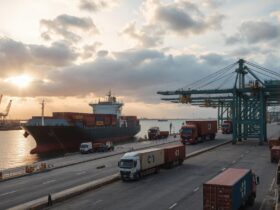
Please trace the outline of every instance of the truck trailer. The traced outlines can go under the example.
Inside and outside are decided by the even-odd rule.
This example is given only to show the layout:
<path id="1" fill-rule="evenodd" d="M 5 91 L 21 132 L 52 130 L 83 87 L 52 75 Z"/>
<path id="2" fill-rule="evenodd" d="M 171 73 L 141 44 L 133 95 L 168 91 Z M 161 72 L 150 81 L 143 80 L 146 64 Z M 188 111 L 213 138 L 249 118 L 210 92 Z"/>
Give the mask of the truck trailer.
<path id="1" fill-rule="evenodd" d="M 185 158 L 185 145 L 175 145 L 164 148 L 156 148 L 126 153 L 123 156 L 120 160 L 118 164 L 120 171 L 121 178 L 123 181 L 128 180 L 139 180 L 143 176 L 153 173 L 157 173 L 162 167 L 170 167 L 176 165 L 182 164 Z"/>
<path id="2" fill-rule="evenodd" d="M 186 125 L 183 125 L 180 130 L 180 135 L 182 143 L 184 144 L 188 143 L 193 144 L 200 142 L 202 142 L 207 139 L 212 140 L 214 140 L 217 132 L 217 121 L 186 121 Z"/>
<path id="3" fill-rule="evenodd" d="M 256 195 L 256 186 L 259 182 L 259 178 L 249 169 L 245 169 L 229 168 L 215 177 L 209 181 L 203 184 L 203 210 L 211 210 L 215 209 L 216 210 L 220 209 L 227 210 L 237 210 L 241 207 L 245 206 L 247 204 L 253 206 Z"/>

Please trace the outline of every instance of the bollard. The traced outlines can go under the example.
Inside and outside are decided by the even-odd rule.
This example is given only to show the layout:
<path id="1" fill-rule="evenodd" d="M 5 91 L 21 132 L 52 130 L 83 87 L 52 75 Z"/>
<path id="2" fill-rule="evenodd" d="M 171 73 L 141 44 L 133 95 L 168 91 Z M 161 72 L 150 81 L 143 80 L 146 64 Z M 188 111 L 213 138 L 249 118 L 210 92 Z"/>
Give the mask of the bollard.
<path id="1" fill-rule="evenodd" d="M 4 179 L 3 178 L 3 172 L 0 172 L 0 180 Z"/>

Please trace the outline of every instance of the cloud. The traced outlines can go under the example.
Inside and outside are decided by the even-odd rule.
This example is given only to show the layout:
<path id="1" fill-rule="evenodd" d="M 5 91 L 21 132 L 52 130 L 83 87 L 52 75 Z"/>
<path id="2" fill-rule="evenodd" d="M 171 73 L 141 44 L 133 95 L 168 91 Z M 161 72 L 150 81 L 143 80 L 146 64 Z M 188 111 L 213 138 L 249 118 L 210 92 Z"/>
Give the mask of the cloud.
<path id="1" fill-rule="evenodd" d="M 66 43 L 62 42 L 54 42 L 51 46 L 37 45 L 30 45 L 10 39 L 6 38 L 0 38 L 0 68 L 2 73 L 0 77 L 4 77 L 8 74 L 21 73 L 29 69 L 35 69 L 40 66 L 57 67 L 65 66 L 70 65 L 76 60 L 78 56 L 74 49 L 70 48 Z"/>
<path id="2" fill-rule="evenodd" d="M 152 47 L 160 45 L 163 41 L 161 36 L 164 32 L 160 29 L 151 25 L 148 25 L 144 26 L 139 30 L 136 29 L 136 24 L 135 22 L 131 22 L 122 30 L 122 34 L 126 35 L 135 40 L 138 41 L 140 47 Z"/>
<path id="3" fill-rule="evenodd" d="M 278 40 L 279 42 L 280 34 L 280 24 L 275 24 L 270 22 L 264 21 L 245 21 L 240 25 L 238 33 L 232 36 L 227 37 L 226 39 L 226 43 L 229 44 L 234 44 L 240 42 L 245 42 L 251 44 L 259 43 L 264 42 L 269 42 Z"/>
<path id="4" fill-rule="evenodd" d="M 217 29 L 221 28 L 221 24 L 225 16 L 220 14 L 215 14 L 207 16 L 204 15 L 197 5 L 190 2 L 184 1 L 176 1 L 173 3 L 163 4 L 158 1 L 151 1 L 146 2 L 145 7 L 147 11 L 145 11 L 146 16 L 149 20 L 152 25 L 156 25 L 160 24 L 164 28 L 181 35 L 200 34 L 204 33 L 209 30 L 213 29 Z"/>
<path id="5" fill-rule="evenodd" d="M 151 103 L 157 103 L 160 97 L 155 93 L 159 90 L 175 90 L 218 70 L 218 68 L 228 65 L 230 60 L 223 59 L 224 55 L 205 55 L 201 57 L 197 57 L 190 54 L 173 55 L 169 54 L 165 54 L 157 50 L 141 49 L 132 49 L 119 52 L 111 52 L 109 56 L 99 56 L 93 61 L 49 71 L 45 78 L 47 82 L 40 80 L 34 81 L 32 85 L 32 89 L 25 92 L 21 92 L 22 95 L 33 96 L 72 96 L 87 95 L 90 93 L 101 96 L 108 90 L 111 89 L 119 95 L 127 97 L 133 100 Z"/>
<path id="6" fill-rule="evenodd" d="M 78 17 L 72 16 L 65 14 L 63 14 L 58 16 L 55 19 L 51 20 L 42 19 L 40 22 L 42 29 L 41 37 L 46 40 L 51 40 L 57 37 L 59 37 L 71 42 L 77 42 L 81 40 L 82 38 L 80 34 L 84 32 L 91 33 L 95 34 L 99 32 L 97 28 L 90 17 Z"/>
<path id="7" fill-rule="evenodd" d="M 80 56 L 82 59 L 87 59 L 91 58 L 95 55 L 97 50 L 102 46 L 102 43 L 98 42 L 95 42 L 95 43 L 87 45 L 86 44 L 83 48 L 82 54 L 81 52 Z"/>
<path id="8" fill-rule="evenodd" d="M 91 12 L 96 12 L 105 9 L 112 8 L 117 5 L 117 4 L 119 0 L 112 0 L 108 1 L 104 0 L 81 0 L 79 6 L 81 10 L 83 10 Z"/>

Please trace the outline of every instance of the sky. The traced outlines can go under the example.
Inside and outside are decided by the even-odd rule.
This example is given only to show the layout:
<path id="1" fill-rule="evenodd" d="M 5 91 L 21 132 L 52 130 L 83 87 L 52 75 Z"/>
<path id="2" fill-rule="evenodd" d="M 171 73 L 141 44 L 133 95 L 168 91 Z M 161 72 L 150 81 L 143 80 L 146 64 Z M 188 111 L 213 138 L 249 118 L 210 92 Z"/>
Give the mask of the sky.
<path id="1" fill-rule="evenodd" d="M 197 118 L 216 117 L 217 113 L 216 109 L 196 107 L 188 105 L 170 103 L 161 101 L 161 96 L 156 93 L 161 90 L 175 90 L 212 73 L 242 58 L 278 72 L 280 71 L 280 56 L 279 52 L 280 30 L 280 1 L 274 0 L 197 0 L 193 1 L 185 0 L 109 0 L 0 0 L 0 86 L 1 92 L 4 96 L 0 107 L 0 112 L 4 112 L 9 100 L 13 100 L 9 119 L 23 118 L 27 119 L 34 115 L 40 115 L 41 109 L 40 102 L 44 99 L 46 103 L 45 111 L 49 116 L 52 112 L 61 111 L 92 112 L 89 103 L 104 97 L 109 90 L 121 101 L 125 104 L 122 114 L 153 118 Z"/>

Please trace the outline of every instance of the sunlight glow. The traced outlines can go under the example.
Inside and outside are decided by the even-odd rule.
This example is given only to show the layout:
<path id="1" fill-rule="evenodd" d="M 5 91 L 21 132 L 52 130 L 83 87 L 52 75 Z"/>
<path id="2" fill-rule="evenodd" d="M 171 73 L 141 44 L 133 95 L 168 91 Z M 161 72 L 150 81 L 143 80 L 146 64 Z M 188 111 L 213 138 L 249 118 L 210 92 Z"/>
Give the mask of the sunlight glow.
<path id="1" fill-rule="evenodd" d="M 32 81 L 32 78 L 30 76 L 26 75 L 19 75 L 21 76 L 16 76 L 10 77 L 6 79 L 5 78 L 5 82 L 8 82 L 20 88 L 24 88 L 28 86 Z"/>

